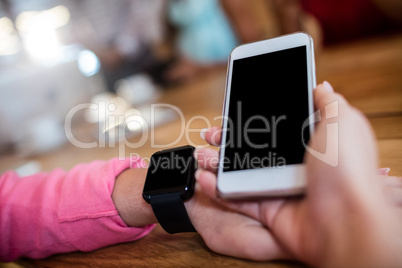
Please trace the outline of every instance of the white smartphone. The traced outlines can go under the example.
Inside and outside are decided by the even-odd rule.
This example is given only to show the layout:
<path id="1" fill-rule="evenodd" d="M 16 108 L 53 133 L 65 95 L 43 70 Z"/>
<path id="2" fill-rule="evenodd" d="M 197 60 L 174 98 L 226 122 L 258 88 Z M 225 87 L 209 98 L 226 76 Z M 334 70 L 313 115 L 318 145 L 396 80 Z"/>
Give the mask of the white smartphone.
<path id="1" fill-rule="evenodd" d="M 306 146 L 314 128 L 313 90 L 316 86 L 314 53 L 312 37 L 305 33 L 295 33 L 289 35 L 239 46 L 232 51 L 229 58 L 224 106 L 223 110 L 222 143 L 220 150 L 217 187 L 220 194 L 223 198 L 246 198 L 276 196 L 301 194 L 305 188 L 306 180 L 305 168 L 303 161 Z"/>

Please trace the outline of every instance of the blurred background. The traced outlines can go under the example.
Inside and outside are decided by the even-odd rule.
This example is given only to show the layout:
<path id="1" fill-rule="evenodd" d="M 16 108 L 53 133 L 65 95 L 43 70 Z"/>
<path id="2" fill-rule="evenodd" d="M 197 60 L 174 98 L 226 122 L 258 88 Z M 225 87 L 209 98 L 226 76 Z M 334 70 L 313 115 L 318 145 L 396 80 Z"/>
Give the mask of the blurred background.
<path id="1" fill-rule="evenodd" d="M 124 122 L 106 122 L 108 116 L 140 114 L 147 118 L 150 103 L 165 102 L 180 106 L 180 102 L 192 102 L 193 107 L 188 108 L 189 114 L 198 115 L 207 113 L 213 105 L 215 111 L 211 115 L 219 115 L 222 103 L 226 62 L 231 50 L 238 45 L 297 31 L 306 31 L 312 35 L 315 41 L 318 62 L 321 53 L 351 42 L 400 33 L 402 17 L 402 1 L 394 0 L 165 0 L 110 0 L 106 1 L 86 0 L 0 0 L 0 153 L 3 162 L 0 171 L 17 167 L 25 161 L 70 145 L 66 135 L 64 125 L 69 113 L 81 104 L 88 104 L 85 109 L 78 109 L 71 120 L 73 136 L 85 141 L 98 141 L 102 136 L 119 143 L 122 134 L 111 131 L 123 125 L 125 138 L 138 136 L 138 127 L 130 127 Z M 176 121 L 178 116 L 167 110 L 161 110 L 157 115 L 156 125 L 164 125 Z M 194 97 L 185 90 L 189 85 L 211 98 Z M 83 160 L 112 157 L 114 152 L 107 155 L 92 154 Z M 218 73 L 216 81 L 202 85 L 202 79 Z M 107 103 L 106 113 L 99 117 L 100 102 Z M 34 163 L 33 171 L 40 170 L 40 163 Z M 63 164 L 61 158 L 48 166 Z M 203 103 L 202 109 L 196 110 L 198 102 Z"/>

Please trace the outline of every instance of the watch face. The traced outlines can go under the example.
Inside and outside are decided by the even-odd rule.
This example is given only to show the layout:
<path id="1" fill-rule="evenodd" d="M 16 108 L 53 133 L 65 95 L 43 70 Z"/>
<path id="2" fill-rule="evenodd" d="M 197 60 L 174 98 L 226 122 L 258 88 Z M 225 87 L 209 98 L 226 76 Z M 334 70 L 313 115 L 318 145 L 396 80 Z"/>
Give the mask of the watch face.
<path id="1" fill-rule="evenodd" d="M 196 167 L 196 162 L 193 156 L 194 147 L 190 146 L 186 146 L 155 153 L 151 158 L 143 193 L 144 198 L 148 201 L 150 195 L 157 194 L 161 194 L 175 192 L 181 192 L 184 196 L 186 192 L 191 192 L 190 197 L 194 189 L 194 175 Z"/>

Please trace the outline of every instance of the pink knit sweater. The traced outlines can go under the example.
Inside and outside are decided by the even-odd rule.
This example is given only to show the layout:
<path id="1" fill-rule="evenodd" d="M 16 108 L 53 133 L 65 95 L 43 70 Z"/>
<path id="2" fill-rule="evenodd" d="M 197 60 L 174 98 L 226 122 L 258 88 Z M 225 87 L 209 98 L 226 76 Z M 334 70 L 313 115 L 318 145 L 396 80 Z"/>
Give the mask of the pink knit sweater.
<path id="1" fill-rule="evenodd" d="M 130 159 L 121 160 L 113 159 L 107 162 L 99 161 L 88 164 L 81 164 L 68 171 L 57 169 L 49 173 L 41 173 L 26 177 L 20 177 L 13 171 L 0 175 L 0 261 L 12 261 L 20 257 L 39 258 L 44 258 L 53 254 L 77 251 L 90 251 L 113 244 L 136 240 L 148 234 L 152 230 L 153 225 L 142 228 L 136 228 L 128 227 L 119 216 L 111 197 L 116 176 L 129 167 Z M 141 163 L 141 159 L 131 159 L 132 168 L 136 168 Z"/>

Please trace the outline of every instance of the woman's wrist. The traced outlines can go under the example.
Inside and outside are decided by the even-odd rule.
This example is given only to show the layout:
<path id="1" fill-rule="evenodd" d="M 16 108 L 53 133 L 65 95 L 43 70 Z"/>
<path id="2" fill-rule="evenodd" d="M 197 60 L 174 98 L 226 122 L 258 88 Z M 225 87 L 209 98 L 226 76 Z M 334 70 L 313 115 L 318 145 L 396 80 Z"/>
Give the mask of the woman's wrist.
<path id="1" fill-rule="evenodd" d="M 128 226 L 135 227 L 140 227 L 151 224 L 158 223 L 151 206 L 143 199 L 142 194 L 147 172 L 147 168 L 138 168 L 136 169 L 127 169 L 117 176 L 112 195 L 112 199 L 119 214 L 122 219 Z M 185 202 L 185 206 L 190 219 L 195 227 L 199 225 L 201 220 L 201 222 L 206 221 L 205 216 L 207 214 L 205 210 L 211 207 L 210 200 L 203 195 L 203 194 L 196 190 L 194 196 L 189 200 Z"/>
<path id="2" fill-rule="evenodd" d="M 157 222 L 151 207 L 142 197 L 142 193 L 147 172 L 147 168 L 137 168 L 135 169 L 127 169 L 117 176 L 112 195 L 112 199 L 119 214 L 122 219 L 128 226 L 135 227 L 140 227 L 155 223 Z"/>

